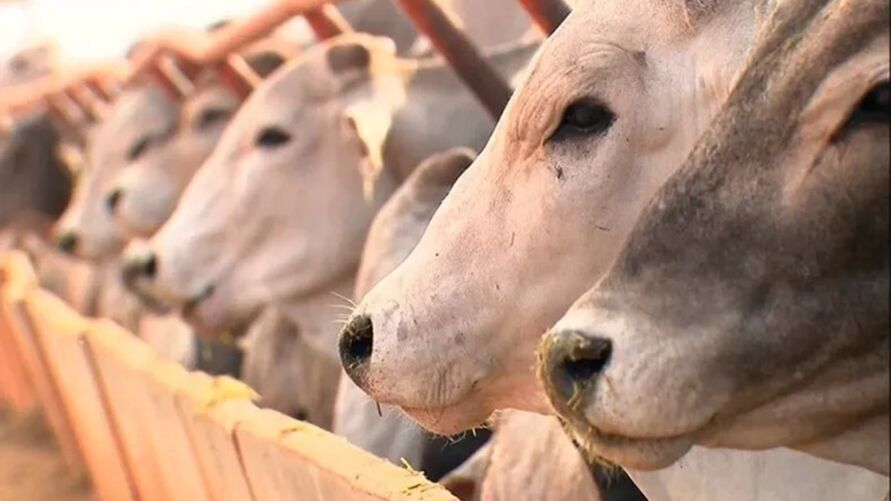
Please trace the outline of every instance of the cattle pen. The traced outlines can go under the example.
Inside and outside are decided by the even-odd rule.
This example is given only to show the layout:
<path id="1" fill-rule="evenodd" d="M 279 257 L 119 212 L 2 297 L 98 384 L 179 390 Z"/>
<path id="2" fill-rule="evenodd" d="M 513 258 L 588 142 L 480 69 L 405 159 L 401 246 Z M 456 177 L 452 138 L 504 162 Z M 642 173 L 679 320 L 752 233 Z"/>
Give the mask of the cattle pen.
<path id="1" fill-rule="evenodd" d="M 158 357 L 144 342 L 108 321 L 86 319 L 40 287 L 26 255 L 16 252 L 0 255 L 0 402 L 19 411 L 39 404 L 69 467 L 86 471 L 98 500 L 108 501 L 135 500 L 331 500 L 342 499 L 435 501 L 456 499 L 444 487 L 426 480 L 422 473 L 390 464 L 317 427 L 253 405 L 253 390 L 238 381 L 188 370 Z"/>

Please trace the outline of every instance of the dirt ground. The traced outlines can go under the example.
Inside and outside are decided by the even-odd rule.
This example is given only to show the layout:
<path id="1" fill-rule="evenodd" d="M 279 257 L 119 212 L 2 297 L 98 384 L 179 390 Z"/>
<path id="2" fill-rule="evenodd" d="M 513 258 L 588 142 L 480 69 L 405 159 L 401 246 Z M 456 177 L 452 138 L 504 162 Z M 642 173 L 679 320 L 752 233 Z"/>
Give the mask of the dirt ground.
<path id="1" fill-rule="evenodd" d="M 0 408 L 0 501 L 96 501 L 90 492 L 87 478 L 81 473 L 73 472 L 65 465 L 49 430 L 37 413 L 15 414 Z"/>

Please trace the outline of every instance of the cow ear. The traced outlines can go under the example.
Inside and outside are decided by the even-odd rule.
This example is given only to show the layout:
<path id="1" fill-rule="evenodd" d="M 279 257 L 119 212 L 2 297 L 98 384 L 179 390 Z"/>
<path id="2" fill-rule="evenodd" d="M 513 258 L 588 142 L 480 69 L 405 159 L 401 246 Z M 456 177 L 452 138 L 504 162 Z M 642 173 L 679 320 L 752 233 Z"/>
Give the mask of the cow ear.
<path id="1" fill-rule="evenodd" d="M 327 60 L 330 70 L 335 74 L 341 74 L 350 70 L 363 70 L 368 68 L 371 63 L 371 53 L 368 48 L 363 44 L 354 42 L 331 46 L 327 53 Z"/>
<path id="2" fill-rule="evenodd" d="M 244 50 L 240 52 L 248 64 L 260 77 L 265 78 L 287 61 L 295 58 L 300 54 L 300 50 L 291 42 L 284 40 L 277 36 L 270 36 L 259 41 L 252 43 Z"/>
<path id="3" fill-rule="evenodd" d="M 353 71 L 365 71 L 371 67 L 373 55 L 379 55 L 384 54 L 395 55 L 396 51 L 395 43 L 391 39 L 384 37 L 364 35 L 353 35 L 351 39 L 332 45 L 326 52 L 328 66 L 331 72 L 336 75 L 343 74 Z"/>
<path id="4" fill-rule="evenodd" d="M 348 106 L 344 112 L 343 117 L 344 125 L 348 132 L 354 135 L 359 144 L 360 154 L 362 158 L 360 168 L 362 179 L 364 196 L 368 201 L 372 198 L 376 184 L 384 168 L 383 156 L 385 144 L 392 122 L 391 110 L 378 100 L 371 99 L 359 101 Z"/>
<path id="5" fill-rule="evenodd" d="M 270 51 L 260 51 L 246 55 L 245 60 L 250 67 L 262 78 L 266 78 L 287 60 L 284 56 L 276 51 L 268 50 Z"/>

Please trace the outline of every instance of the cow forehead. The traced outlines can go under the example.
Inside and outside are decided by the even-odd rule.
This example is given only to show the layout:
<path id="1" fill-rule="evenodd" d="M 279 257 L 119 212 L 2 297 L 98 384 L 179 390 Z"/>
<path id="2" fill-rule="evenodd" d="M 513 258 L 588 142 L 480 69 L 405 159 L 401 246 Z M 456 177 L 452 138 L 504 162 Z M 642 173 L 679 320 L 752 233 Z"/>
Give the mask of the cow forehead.
<path id="1" fill-rule="evenodd" d="M 116 157 L 124 155 L 132 142 L 150 133 L 158 133 L 169 130 L 173 127 L 177 119 L 177 108 L 173 102 L 165 96 L 161 90 L 153 87 L 147 87 L 129 91 L 116 102 L 109 115 L 97 128 L 92 138 L 90 147 L 91 163 L 96 162 L 100 164 L 106 160 L 112 160 Z"/>
<path id="2" fill-rule="evenodd" d="M 220 109 L 233 110 L 237 108 L 239 104 L 238 98 L 228 89 L 221 84 L 217 84 L 200 89 L 182 104 L 181 116 L 187 120 L 193 119 L 205 110 L 214 109 Z"/>

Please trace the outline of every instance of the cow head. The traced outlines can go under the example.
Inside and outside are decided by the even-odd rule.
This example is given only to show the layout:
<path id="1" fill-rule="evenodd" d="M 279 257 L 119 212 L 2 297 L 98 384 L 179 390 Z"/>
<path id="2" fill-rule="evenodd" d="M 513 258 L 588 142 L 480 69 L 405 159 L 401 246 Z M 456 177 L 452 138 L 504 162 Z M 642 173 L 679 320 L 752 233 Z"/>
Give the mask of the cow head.
<path id="1" fill-rule="evenodd" d="M 59 67 L 58 47 L 51 42 L 47 42 L 22 49 L 4 61 L 0 62 L 0 86 L 20 84 L 42 77 L 53 72 L 58 71 Z"/>
<path id="2" fill-rule="evenodd" d="M 183 103 L 177 130 L 173 136 L 123 168 L 105 195 L 105 203 L 113 213 L 122 233 L 129 237 L 138 236 L 149 237 L 168 219 L 186 186 L 197 170 L 210 154 L 222 135 L 224 129 L 241 104 L 237 96 L 223 85 L 224 84 L 209 71 L 199 81 L 193 94 Z M 265 39 L 245 54 L 246 63 L 261 77 L 266 77 L 285 61 L 278 47 L 282 42 L 274 39 Z"/>
<path id="3" fill-rule="evenodd" d="M 73 198 L 57 226 L 58 245 L 64 250 L 90 260 L 97 260 L 113 255 L 121 249 L 125 241 L 123 235 L 117 229 L 104 195 L 108 187 L 126 165 L 137 161 L 149 152 L 152 148 L 172 135 L 176 128 L 178 107 L 157 85 L 146 85 L 123 92 L 114 102 L 107 117 L 90 131 L 86 154 L 87 163 L 76 181 Z"/>
<path id="4" fill-rule="evenodd" d="M 349 375 L 374 398 L 399 406 L 428 429 L 448 434 L 481 423 L 497 408 L 509 407 L 549 413 L 550 407 L 534 372 L 535 348 L 542 333 L 604 272 L 650 196 L 682 162 L 698 135 L 726 97 L 756 27 L 756 11 L 750 2 L 636 2 L 596 2 L 580 6 L 543 46 L 524 84 L 517 90 L 484 151 L 454 187 L 431 222 L 422 240 L 404 263 L 367 294 L 341 336 L 341 357 Z"/>
<path id="5" fill-rule="evenodd" d="M 793 446 L 828 458 L 888 473 L 889 221 L 889 5 L 879 0 L 859 2 L 791 2 L 781 6 L 727 105 L 679 173 L 653 199 L 609 273 L 569 311 L 542 343 L 542 374 L 555 408 L 568 419 L 572 432 L 592 452 L 631 468 L 661 468 L 677 460 L 692 444 L 747 449 Z M 872 438 L 854 430 L 881 429 Z"/>
<path id="6" fill-rule="evenodd" d="M 114 181 L 110 183 L 103 195 L 107 210 L 111 212 L 122 234 L 128 238 L 138 236 L 151 236 L 171 214 L 180 195 L 196 170 L 209 155 L 216 144 L 230 118 L 235 114 L 240 101 L 231 91 L 220 85 L 204 85 L 182 105 L 178 130 L 167 140 L 136 158 L 121 169 Z"/>
<path id="7" fill-rule="evenodd" d="M 271 76 L 248 99 L 225 132 L 220 143 L 189 184 L 174 213 L 144 249 L 126 256 L 127 265 L 136 287 L 148 290 L 184 311 L 187 317 L 205 331 L 245 325 L 265 304 L 325 293 L 355 273 L 367 229 L 383 197 L 365 200 L 359 165 L 380 160 L 386 126 L 383 122 L 404 97 L 403 71 L 399 68 L 392 43 L 385 39 L 364 35 L 346 35 L 315 47 Z"/>

